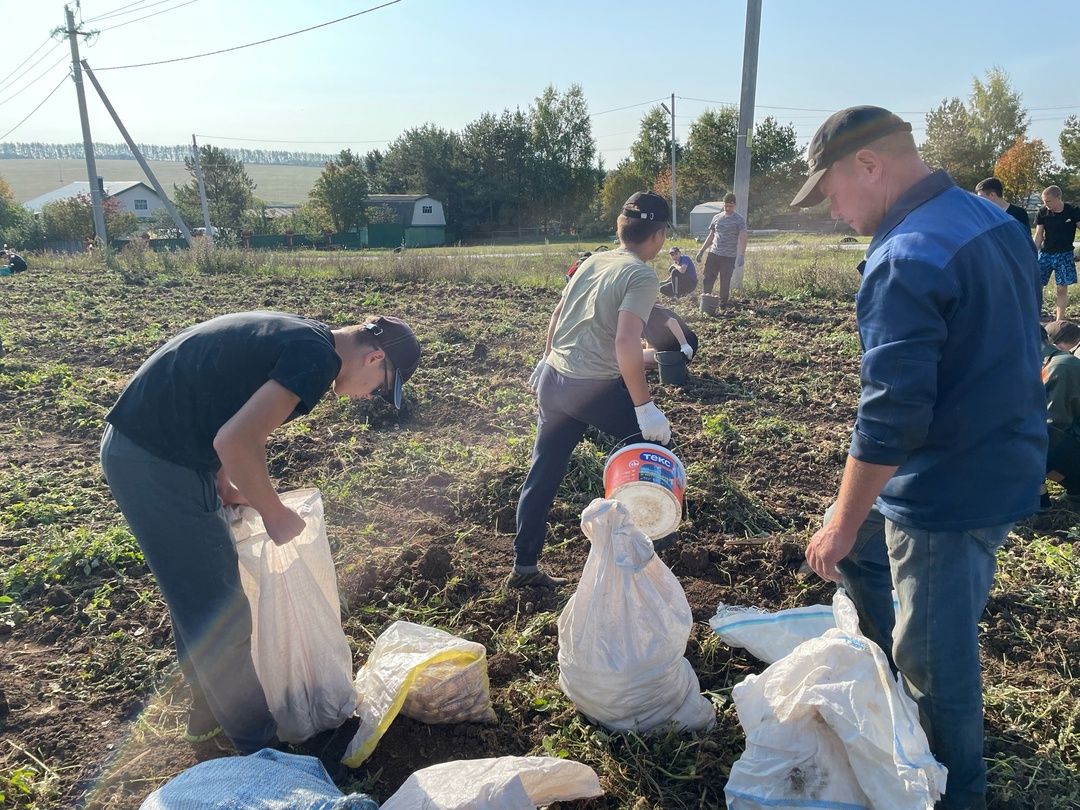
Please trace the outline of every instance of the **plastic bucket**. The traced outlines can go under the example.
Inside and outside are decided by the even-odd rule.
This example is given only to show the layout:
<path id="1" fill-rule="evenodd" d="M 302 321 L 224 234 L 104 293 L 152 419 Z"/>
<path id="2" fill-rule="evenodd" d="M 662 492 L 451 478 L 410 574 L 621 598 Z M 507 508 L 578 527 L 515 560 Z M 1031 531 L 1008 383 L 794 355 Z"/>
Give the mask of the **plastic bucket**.
<path id="1" fill-rule="evenodd" d="M 657 351 L 655 356 L 659 371 L 660 384 L 681 385 L 687 381 L 687 367 L 686 358 L 682 351 Z"/>
<path id="2" fill-rule="evenodd" d="M 720 297 L 706 293 L 700 295 L 699 304 L 701 312 L 713 316 L 717 315 L 720 305 Z"/>
<path id="3" fill-rule="evenodd" d="M 686 484 L 685 468 L 679 458 L 670 450 L 652 443 L 634 443 L 612 453 L 605 464 L 604 473 L 605 497 L 619 501 L 627 508 L 635 525 L 652 539 L 662 538 L 676 531 L 682 518 L 682 507 Z"/>

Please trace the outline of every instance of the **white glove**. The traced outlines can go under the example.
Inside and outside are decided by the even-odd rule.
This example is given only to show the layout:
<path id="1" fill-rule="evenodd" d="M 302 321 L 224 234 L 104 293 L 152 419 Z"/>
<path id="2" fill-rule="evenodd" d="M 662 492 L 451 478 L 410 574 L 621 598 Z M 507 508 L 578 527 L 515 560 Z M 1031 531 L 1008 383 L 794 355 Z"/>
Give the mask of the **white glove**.
<path id="1" fill-rule="evenodd" d="M 680 351 L 684 354 L 688 363 L 692 359 L 694 352 L 692 347 L 688 344 L 683 343 L 680 347 Z"/>
<path id="2" fill-rule="evenodd" d="M 745 258 L 745 254 L 739 255 L 736 259 L 734 267 L 738 268 L 744 266 Z"/>
<path id="3" fill-rule="evenodd" d="M 671 435 L 670 423 L 662 411 L 650 400 L 643 405 L 635 407 L 635 413 L 642 436 L 647 441 L 655 442 L 666 445 L 670 441 Z"/>
<path id="4" fill-rule="evenodd" d="M 537 392 L 540 379 L 544 368 L 546 364 L 546 355 L 540 359 L 528 380 L 528 384 L 533 393 Z"/>

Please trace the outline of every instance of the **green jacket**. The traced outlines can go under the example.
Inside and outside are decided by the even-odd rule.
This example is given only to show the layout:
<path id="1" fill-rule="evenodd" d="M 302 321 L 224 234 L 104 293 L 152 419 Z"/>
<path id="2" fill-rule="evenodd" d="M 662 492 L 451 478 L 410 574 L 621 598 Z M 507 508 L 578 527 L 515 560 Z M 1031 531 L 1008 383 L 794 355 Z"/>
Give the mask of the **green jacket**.
<path id="1" fill-rule="evenodd" d="M 1044 383 L 1047 402 L 1047 421 L 1051 445 L 1064 434 L 1069 433 L 1080 440 L 1080 358 L 1044 343 L 1042 377 Z"/>

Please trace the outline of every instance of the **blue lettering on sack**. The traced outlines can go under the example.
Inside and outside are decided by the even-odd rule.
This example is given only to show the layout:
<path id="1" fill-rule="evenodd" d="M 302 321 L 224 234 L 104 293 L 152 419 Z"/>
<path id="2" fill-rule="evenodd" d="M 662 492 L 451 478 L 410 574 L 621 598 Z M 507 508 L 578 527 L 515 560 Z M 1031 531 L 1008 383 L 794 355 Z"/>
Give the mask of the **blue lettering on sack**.
<path id="1" fill-rule="evenodd" d="M 654 453 L 648 452 L 643 452 L 638 455 L 641 460 L 659 464 L 669 469 L 673 469 L 673 465 L 671 461 Z"/>

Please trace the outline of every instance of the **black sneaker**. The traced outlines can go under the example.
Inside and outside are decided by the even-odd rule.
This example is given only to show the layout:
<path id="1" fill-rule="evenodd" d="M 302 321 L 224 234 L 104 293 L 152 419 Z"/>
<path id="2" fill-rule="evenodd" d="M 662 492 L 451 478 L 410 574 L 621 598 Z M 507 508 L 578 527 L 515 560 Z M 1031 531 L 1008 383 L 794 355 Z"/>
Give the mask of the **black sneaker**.
<path id="1" fill-rule="evenodd" d="M 213 715 L 208 706 L 203 705 L 193 705 L 189 711 L 187 724 L 183 739 L 190 743 L 201 743 L 212 739 L 223 733 L 223 728 Z"/>
<path id="2" fill-rule="evenodd" d="M 512 571 L 505 581 L 506 588 L 523 588 L 528 587 L 554 589 L 567 584 L 569 579 L 552 576 L 541 570 L 537 571 L 523 574 Z"/>

